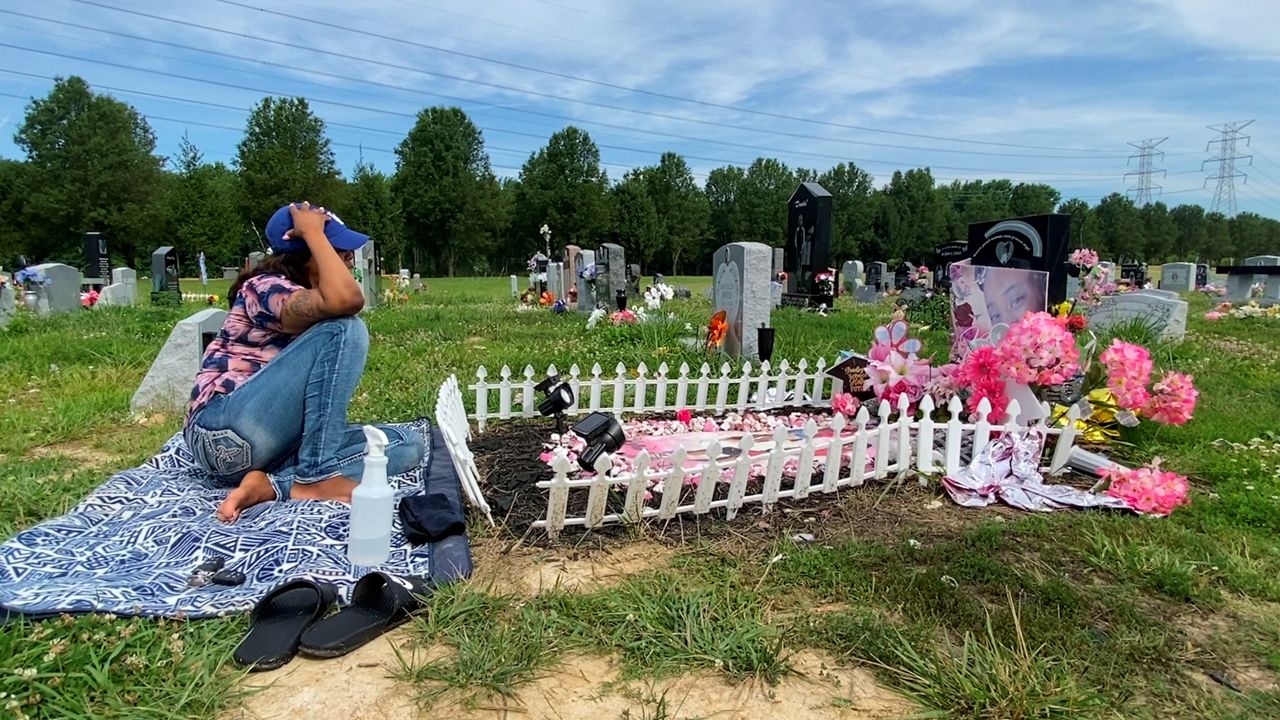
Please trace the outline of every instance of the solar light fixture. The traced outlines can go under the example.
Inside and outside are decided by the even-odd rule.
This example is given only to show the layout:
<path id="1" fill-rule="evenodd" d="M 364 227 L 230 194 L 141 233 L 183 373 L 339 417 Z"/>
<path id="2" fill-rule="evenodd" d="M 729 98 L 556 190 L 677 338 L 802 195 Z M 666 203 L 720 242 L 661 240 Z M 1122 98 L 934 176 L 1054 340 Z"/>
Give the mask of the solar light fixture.
<path id="1" fill-rule="evenodd" d="M 624 431 L 620 423 L 611 414 L 600 412 L 593 412 L 573 426 L 572 431 L 584 439 L 587 445 L 586 449 L 579 457 L 579 464 L 586 471 L 594 471 L 595 462 L 604 454 L 615 452 L 621 448 L 625 441 Z"/>
<path id="2" fill-rule="evenodd" d="M 545 398 L 538 404 L 538 411 L 544 416 L 552 416 L 556 417 L 557 432 L 564 434 L 564 411 L 573 405 L 575 397 L 571 386 L 567 383 L 561 382 L 559 376 L 551 375 L 535 386 L 535 391 L 545 393 Z"/>

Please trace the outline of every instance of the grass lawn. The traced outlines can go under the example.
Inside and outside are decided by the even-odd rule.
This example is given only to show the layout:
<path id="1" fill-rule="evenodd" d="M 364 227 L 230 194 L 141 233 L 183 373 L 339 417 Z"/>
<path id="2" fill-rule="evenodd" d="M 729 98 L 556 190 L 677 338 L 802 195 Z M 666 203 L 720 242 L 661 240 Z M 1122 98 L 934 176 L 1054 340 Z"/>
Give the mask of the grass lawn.
<path id="1" fill-rule="evenodd" d="M 867 486 L 813 543 L 795 544 L 786 521 L 677 546 L 658 564 L 608 585 L 522 594 L 500 583 L 465 583 L 440 593 L 411 629 L 413 636 L 457 651 L 408 660 L 397 670 L 428 705 L 447 695 L 487 703 L 493 695 L 510 695 L 569 653 L 604 653 L 617 657 L 624 677 L 671 676 L 701 669 L 773 683 L 792 671 L 797 652 L 810 649 L 872 669 L 880 681 L 942 718 L 1280 718 L 1280 355 L 1280 323 L 1265 320 L 1205 322 L 1208 299 L 1192 298 L 1188 341 L 1156 349 L 1158 366 L 1194 373 L 1201 395 L 1195 419 L 1182 429 L 1144 425 L 1116 455 L 1138 464 L 1155 455 L 1193 480 L 1193 504 L 1162 520 L 1096 512 L 1066 512 L 1043 516 L 991 511 L 953 512 L 941 491 Z M 0 336 L 0 527 L 5 536 L 66 510 L 113 471 L 137 465 L 180 427 L 178 416 L 131 416 L 128 401 L 175 321 L 199 307 L 107 309 L 46 319 L 19 317 Z M 512 368 L 627 363 L 701 364 L 704 358 L 681 347 L 685 323 L 706 323 L 708 278 L 670 278 L 693 289 L 694 300 L 669 303 L 677 319 L 641 330 L 585 329 L 583 316 L 514 311 L 507 278 L 434 279 L 409 304 L 369 311 L 372 353 L 351 413 L 360 419 L 406 420 L 432 412 L 436 387 L 451 372 L 468 382 L 477 365 Z M 184 622 L 82 617 L 0 629 L 0 718 L 213 718 L 242 701 L 228 657 L 244 628 L 243 620 Z M 776 312 L 777 360 L 828 357 L 843 348 L 865 349 L 889 306 L 846 306 L 829 318 L 787 310 Z M 945 329 L 925 330 L 926 351 L 946 351 Z M 511 542 L 476 523 L 477 546 Z M 207 291 L 222 294 L 228 283 L 212 281 Z M 677 717 L 649 707 L 644 717 Z"/>

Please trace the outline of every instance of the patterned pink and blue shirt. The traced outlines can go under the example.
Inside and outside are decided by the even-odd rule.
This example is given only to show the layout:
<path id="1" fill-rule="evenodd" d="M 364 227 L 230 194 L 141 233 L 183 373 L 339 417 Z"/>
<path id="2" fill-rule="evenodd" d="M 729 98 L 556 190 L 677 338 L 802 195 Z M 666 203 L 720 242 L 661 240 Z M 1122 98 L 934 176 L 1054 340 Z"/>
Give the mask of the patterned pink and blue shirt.
<path id="1" fill-rule="evenodd" d="M 186 419 L 187 424 L 215 395 L 230 393 L 251 378 L 298 336 L 282 330 L 281 316 L 285 302 L 291 295 L 303 288 L 280 275 L 266 273 L 247 280 L 241 288 L 218 334 L 205 351 L 191 396 Z"/>

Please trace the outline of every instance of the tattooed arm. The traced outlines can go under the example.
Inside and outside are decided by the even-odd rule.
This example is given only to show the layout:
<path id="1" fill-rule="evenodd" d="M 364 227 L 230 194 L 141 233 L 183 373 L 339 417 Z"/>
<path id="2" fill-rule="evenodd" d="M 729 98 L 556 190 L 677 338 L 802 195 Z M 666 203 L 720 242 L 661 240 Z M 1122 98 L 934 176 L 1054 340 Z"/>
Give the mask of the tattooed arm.
<path id="1" fill-rule="evenodd" d="M 296 334 L 325 319 L 354 315 L 363 308 L 364 300 L 362 292 L 346 264 L 325 237 L 324 224 L 327 217 L 322 208 L 313 208 L 307 203 L 289 206 L 295 226 L 290 235 L 301 236 L 310 249 L 317 276 L 316 288 L 297 291 L 288 298 L 281 314 L 281 325 L 286 332 Z"/>

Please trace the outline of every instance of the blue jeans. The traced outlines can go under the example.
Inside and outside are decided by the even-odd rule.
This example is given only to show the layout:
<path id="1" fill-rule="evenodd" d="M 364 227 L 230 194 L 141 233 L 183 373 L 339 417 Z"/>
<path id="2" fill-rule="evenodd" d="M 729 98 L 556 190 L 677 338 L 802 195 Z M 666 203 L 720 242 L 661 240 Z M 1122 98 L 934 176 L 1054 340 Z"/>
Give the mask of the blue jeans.
<path id="1" fill-rule="evenodd" d="M 236 486 L 250 470 L 266 471 L 278 500 L 288 500 L 294 483 L 310 484 L 340 475 L 359 482 L 362 476 L 366 441 L 360 424 L 347 424 L 347 409 L 363 371 L 368 351 L 369 334 L 362 320 L 355 316 L 326 320 L 310 327 L 246 382 L 229 393 L 215 395 L 189 422 L 183 434 L 195 460 L 221 485 Z M 387 436 L 388 476 L 410 471 L 423 461 L 425 440 L 416 432 L 378 425 Z"/>

